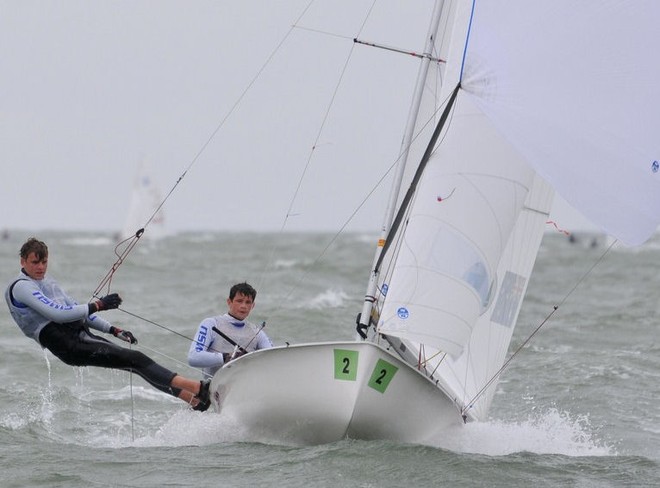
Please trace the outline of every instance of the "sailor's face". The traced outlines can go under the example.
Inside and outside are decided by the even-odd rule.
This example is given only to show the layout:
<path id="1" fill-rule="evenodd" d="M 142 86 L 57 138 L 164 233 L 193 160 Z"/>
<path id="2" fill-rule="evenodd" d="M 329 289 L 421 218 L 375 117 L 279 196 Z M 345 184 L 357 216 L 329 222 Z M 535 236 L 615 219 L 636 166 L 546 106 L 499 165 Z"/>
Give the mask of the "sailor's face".
<path id="1" fill-rule="evenodd" d="M 233 300 L 227 298 L 228 312 L 229 314 L 239 320 L 244 320 L 249 314 L 254 307 L 254 303 L 251 297 L 245 295 L 237 292 Z"/>
<path id="2" fill-rule="evenodd" d="M 48 262 L 48 258 L 39 259 L 35 253 L 30 253 L 27 258 L 21 258 L 21 265 L 29 277 L 36 280 L 42 280 L 46 274 Z"/>

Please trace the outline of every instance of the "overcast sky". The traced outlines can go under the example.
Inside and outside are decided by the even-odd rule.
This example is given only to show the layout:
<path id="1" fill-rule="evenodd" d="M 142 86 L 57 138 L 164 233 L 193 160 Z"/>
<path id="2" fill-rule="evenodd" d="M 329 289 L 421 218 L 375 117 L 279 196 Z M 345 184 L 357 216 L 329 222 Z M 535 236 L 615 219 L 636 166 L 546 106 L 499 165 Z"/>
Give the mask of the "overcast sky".
<path id="1" fill-rule="evenodd" d="M 164 207 L 168 230 L 280 230 L 295 193 L 295 199 L 287 230 L 335 230 L 345 223 L 373 188 L 378 188 L 348 227 L 353 230 L 376 231 L 380 228 L 389 182 L 376 186 L 398 153 L 417 68 L 417 59 L 352 43 L 366 17 L 361 38 L 411 50 L 422 50 L 432 1 L 424 0 L 379 1 L 369 17 L 370 0 L 319 0 L 306 10 L 309 0 L 175 1 L 50 1 L 0 0 L 0 55 L 3 73 L 0 78 L 1 228 L 119 230 L 125 221 L 137 165 L 145 158 L 154 169 L 153 178 L 164 194 L 174 189 Z M 584 226 L 585 222 L 561 206 L 557 217 L 565 227 Z M 311 159 L 310 154 L 327 112 L 327 119 Z M 297 28 L 286 35 L 303 12 Z"/>

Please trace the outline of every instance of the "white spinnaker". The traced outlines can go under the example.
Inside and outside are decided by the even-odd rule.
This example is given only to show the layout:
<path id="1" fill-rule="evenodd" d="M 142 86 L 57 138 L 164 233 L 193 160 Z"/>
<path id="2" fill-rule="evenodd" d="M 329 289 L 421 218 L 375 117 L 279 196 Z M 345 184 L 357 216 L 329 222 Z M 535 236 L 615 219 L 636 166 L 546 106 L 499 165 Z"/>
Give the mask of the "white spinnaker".
<path id="1" fill-rule="evenodd" d="M 594 223 L 627 244 L 636 245 L 648 239 L 660 223 L 660 142 L 657 111 L 660 106 L 660 65 L 649 54 L 660 42 L 660 3 L 654 0 L 586 1 L 561 0 L 543 1 L 509 0 L 502 2 L 476 0 L 465 64 L 462 86 L 502 133 L 546 180 L 570 203 Z"/>
<path id="2" fill-rule="evenodd" d="M 467 108 L 466 97 L 477 109 L 469 125 L 488 127 L 497 138 L 509 142 L 516 159 L 523 165 L 525 161 L 554 185 L 560 193 L 595 223 L 628 244 L 640 244 L 654 232 L 660 222 L 659 140 L 655 134 L 654 111 L 660 101 L 657 81 L 660 68 L 647 63 L 644 46 L 658 37 L 656 25 L 660 17 L 660 4 L 653 2 L 528 2 L 520 0 L 507 3 L 506 8 L 496 2 L 476 0 L 465 64 L 457 62 L 456 52 L 468 37 L 463 21 L 470 16 L 473 2 L 453 2 L 459 15 L 443 82 L 443 93 L 452 88 L 464 68 L 458 115 Z M 483 287 L 462 287 L 457 282 L 439 286 L 440 294 L 432 295 L 426 287 L 439 268 L 420 263 L 419 256 L 431 257 L 436 231 L 424 234 L 426 226 L 454 237 L 426 213 L 431 200 L 419 194 L 411 212 L 420 214 L 409 222 L 413 232 L 406 235 L 406 245 L 396 251 L 404 257 L 391 280 L 384 279 L 388 295 L 382 312 L 379 331 L 400 337 L 422 360 L 432 358 L 425 365 L 460 404 L 471 401 L 503 363 L 537 251 L 552 198 L 552 189 L 530 169 L 529 176 L 518 181 L 525 191 L 534 188 L 518 217 L 514 213 L 497 223 L 517 222 L 498 263 L 497 256 L 501 240 L 495 233 L 492 245 L 476 246 L 482 258 L 483 276 L 489 275 L 495 285 L 483 310 Z M 467 412 L 473 418 L 483 418 L 490 404 L 495 382 Z M 438 197 L 454 199 L 455 193 L 438 183 Z M 436 338 L 433 324 L 449 323 L 448 332 Z M 509 293 L 508 305 L 497 308 L 498 301 L 506 289 Z M 464 264 L 457 258 L 447 269 L 454 267 L 454 277 Z M 443 246 L 451 256 L 453 238 L 448 237 Z M 421 326 L 414 325 L 414 315 L 424 315 Z M 458 117 L 452 119 L 449 131 L 457 131 Z M 518 196 L 507 195 L 508 201 L 518 205 Z M 417 233 L 423 244 L 410 244 Z M 443 309 L 435 319 L 431 309 Z M 446 140 L 438 154 L 446 150 Z M 425 199 L 427 210 L 418 200 Z M 491 152 L 493 161 L 501 159 Z"/>

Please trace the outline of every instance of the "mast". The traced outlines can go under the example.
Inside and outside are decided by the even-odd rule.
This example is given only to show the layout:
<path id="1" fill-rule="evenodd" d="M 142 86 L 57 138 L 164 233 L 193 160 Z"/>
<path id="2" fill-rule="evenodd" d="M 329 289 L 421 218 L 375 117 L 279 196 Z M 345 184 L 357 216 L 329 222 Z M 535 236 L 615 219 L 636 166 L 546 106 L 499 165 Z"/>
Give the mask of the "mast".
<path id="1" fill-rule="evenodd" d="M 401 146 L 400 156 L 397 163 L 395 177 L 392 185 L 380 235 L 377 245 L 376 251 L 361 313 L 358 318 L 357 329 L 359 338 L 366 339 L 373 307 L 376 297 L 376 293 L 379 271 L 375 266 L 379 261 L 396 212 L 398 198 L 405 171 L 410 148 L 413 137 L 426 80 L 433 53 L 437 33 L 444 4 L 444 0 L 435 0 L 431 21 L 427 33 L 424 54 L 421 60 L 412 101 Z"/>

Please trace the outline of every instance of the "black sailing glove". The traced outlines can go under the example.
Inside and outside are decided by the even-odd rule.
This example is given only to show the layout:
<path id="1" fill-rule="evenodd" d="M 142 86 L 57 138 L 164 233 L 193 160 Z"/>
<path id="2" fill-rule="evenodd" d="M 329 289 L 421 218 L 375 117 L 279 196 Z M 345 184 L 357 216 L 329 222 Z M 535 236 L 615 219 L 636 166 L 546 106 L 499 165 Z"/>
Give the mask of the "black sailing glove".
<path id="1" fill-rule="evenodd" d="M 119 339 L 132 344 L 137 344 L 137 340 L 133 334 L 129 331 L 120 329 L 120 328 L 113 326 L 112 325 L 109 332 L 113 335 Z"/>
<path id="2" fill-rule="evenodd" d="M 122 302 L 121 297 L 117 293 L 113 293 L 100 298 L 100 299 L 95 302 L 96 307 L 96 311 L 109 310 L 113 309 L 117 309 Z"/>

